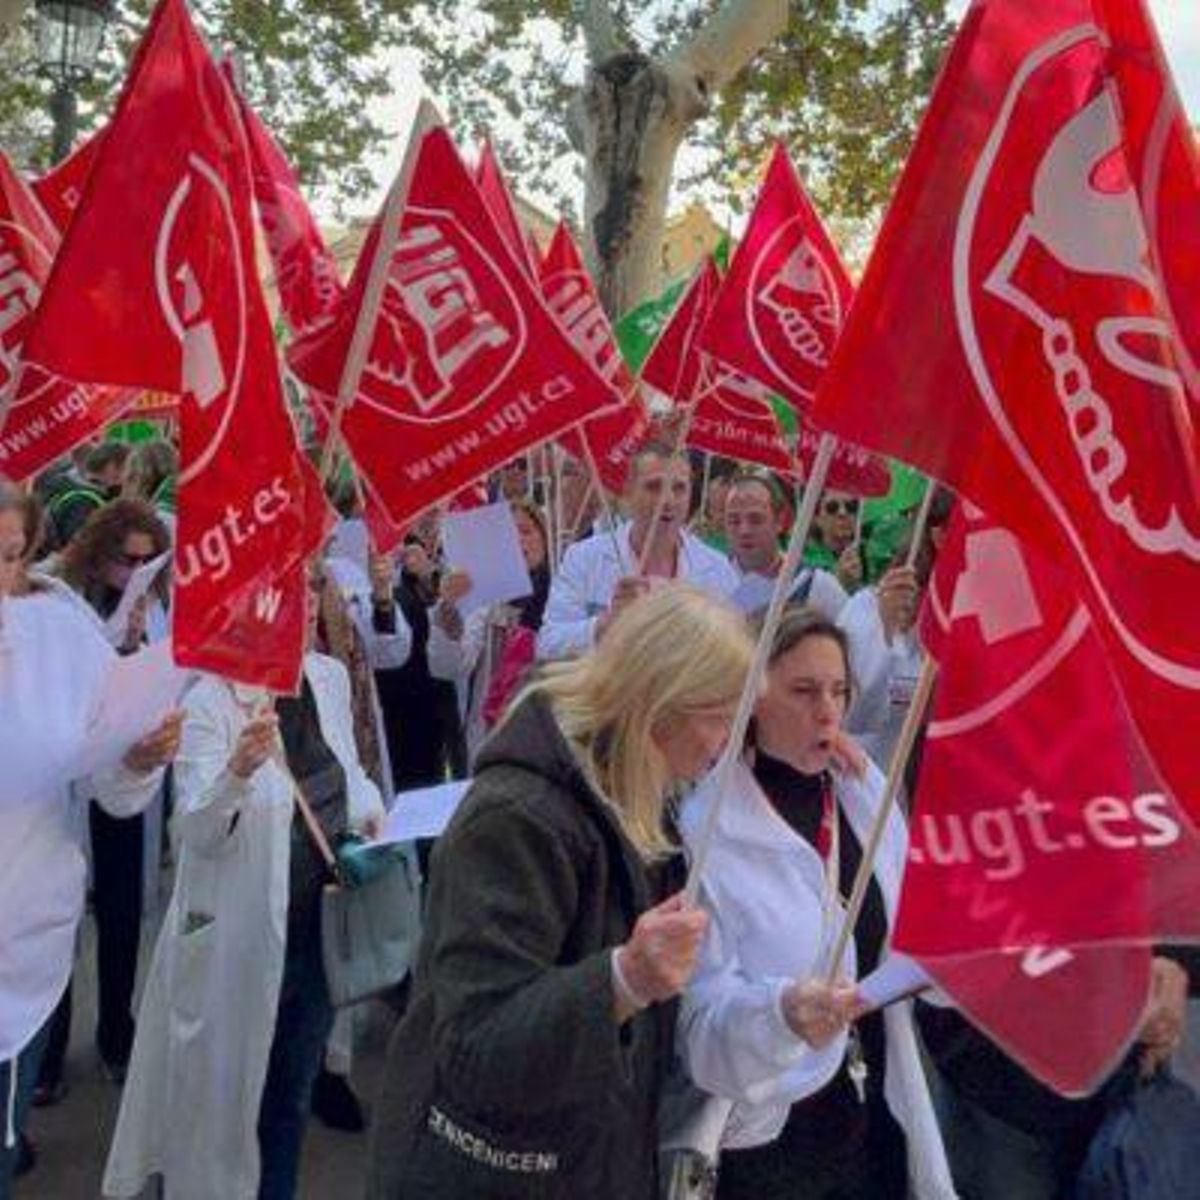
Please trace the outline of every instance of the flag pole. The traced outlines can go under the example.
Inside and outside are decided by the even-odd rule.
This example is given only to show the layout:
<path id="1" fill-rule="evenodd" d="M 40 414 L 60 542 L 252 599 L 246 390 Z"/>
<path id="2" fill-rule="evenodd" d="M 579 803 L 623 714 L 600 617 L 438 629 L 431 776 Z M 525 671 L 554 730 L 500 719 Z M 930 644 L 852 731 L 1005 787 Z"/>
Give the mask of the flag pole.
<path id="1" fill-rule="evenodd" d="M 715 833 L 717 818 L 729 791 L 735 766 L 741 760 L 747 728 L 765 679 L 775 635 L 791 592 L 816 509 L 817 498 L 823 488 L 837 445 L 836 439 L 831 434 L 822 434 L 810 477 L 812 486 L 808 487 L 792 529 L 786 553 L 780 569 L 725 747 L 715 771 L 715 786 L 711 802 L 692 859 L 684 892 L 685 905 L 695 905 L 700 883 Z"/>
<path id="2" fill-rule="evenodd" d="M 898 797 L 903 777 L 913 750 L 937 676 L 937 664 L 931 657 L 926 656 L 900 735 L 892 755 L 883 795 L 862 851 L 862 857 L 846 907 L 845 916 L 828 966 L 827 983 L 837 983 L 846 950 L 863 906 L 890 815 Z"/>
<path id="3" fill-rule="evenodd" d="M 436 108 L 424 98 L 419 105 L 403 160 L 386 200 L 381 220 L 380 233 L 339 384 L 335 408 L 330 418 L 329 434 L 322 454 L 320 473 L 323 487 L 328 481 L 336 445 L 342 441 L 341 426 L 345 412 L 356 397 L 376 327 L 391 264 L 399 238 L 401 220 L 425 135 L 440 124 Z"/>
<path id="4" fill-rule="evenodd" d="M 592 448 L 587 439 L 585 432 L 581 426 L 578 430 L 579 439 L 584 449 L 584 455 L 591 479 L 591 485 L 595 488 L 601 508 L 602 517 L 606 526 L 619 569 L 624 572 L 625 565 L 618 538 L 616 518 L 607 492 L 602 481 Z"/>
<path id="5" fill-rule="evenodd" d="M 914 522 L 905 564 L 907 568 L 911 569 L 915 567 L 920 545 L 923 540 L 926 529 L 937 484 L 935 480 L 930 479 Z"/>
<path id="6" fill-rule="evenodd" d="M 735 372 L 727 370 L 716 379 L 708 377 L 709 366 L 706 359 L 705 368 L 705 380 L 698 383 L 695 394 L 687 404 L 680 406 L 681 416 L 672 446 L 672 456 L 684 450 L 694 415 L 700 401 L 723 385 Z M 655 505 L 647 532 L 646 540 L 637 562 L 637 577 L 645 576 L 650 554 L 657 535 L 657 530 L 667 499 L 667 490 L 665 486 Z"/>

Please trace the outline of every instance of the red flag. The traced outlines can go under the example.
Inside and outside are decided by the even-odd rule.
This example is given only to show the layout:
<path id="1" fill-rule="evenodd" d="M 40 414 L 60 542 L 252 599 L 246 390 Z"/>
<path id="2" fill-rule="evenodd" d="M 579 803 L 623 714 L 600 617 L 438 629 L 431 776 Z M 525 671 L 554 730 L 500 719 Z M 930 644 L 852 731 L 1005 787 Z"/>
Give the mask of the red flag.
<path id="1" fill-rule="evenodd" d="M 786 440 L 772 407 L 770 391 L 758 382 L 727 366 L 703 355 L 704 364 L 692 398 L 693 409 L 688 430 L 687 443 L 695 448 L 715 454 L 761 465 L 783 474 L 796 475 L 797 460 Z"/>
<path id="2" fill-rule="evenodd" d="M 35 365 L 23 363 L 23 345 L 59 245 L 60 235 L 30 189 L 0 152 L 0 473 L 15 480 L 27 479 L 114 420 L 136 400 L 136 393 L 122 389 L 82 387 L 50 374 Z"/>
<path id="3" fill-rule="evenodd" d="M 698 349 L 698 341 L 722 283 L 716 266 L 708 259 L 676 308 L 643 366 L 641 380 L 669 397 L 678 405 L 693 404 L 688 443 L 696 448 L 727 457 L 758 463 L 781 473 L 806 477 L 814 461 L 821 435 L 802 414 L 783 406 L 764 385 L 724 363 L 717 362 Z M 883 461 L 855 446 L 839 442 L 827 478 L 828 486 L 860 496 L 886 495 L 890 488 L 890 472 Z"/>
<path id="4" fill-rule="evenodd" d="M 322 500 L 299 448 L 284 398 L 272 330 L 256 273 L 249 154 L 235 100 L 192 25 L 183 0 L 163 0 L 151 20 L 73 222 L 59 252 L 27 345 L 28 356 L 67 377 L 180 392 L 181 461 L 173 620 L 176 661 L 284 692 L 298 685 L 304 641 L 304 563 L 318 535 Z"/>
<path id="5" fill-rule="evenodd" d="M 103 139 L 105 130 L 101 129 L 77 148 L 65 159 L 44 175 L 32 182 L 32 189 L 48 216 L 60 233 L 65 232 L 81 199 L 85 186 Z"/>
<path id="6" fill-rule="evenodd" d="M 955 515 L 931 581 L 921 634 L 941 667 L 911 824 L 911 841 L 895 944 L 918 959 L 964 1011 L 1015 1058 L 1053 1087 L 1070 1094 L 1088 1092 L 1116 1065 L 1138 1030 L 1148 994 L 1150 946 L 1157 941 L 1194 939 L 1200 929 L 1195 897 L 1200 868 L 1200 840 L 1171 797 L 1160 790 L 1147 766 L 1089 615 L 1058 568 L 972 506 Z"/>
<path id="7" fill-rule="evenodd" d="M 861 497 L 884 497 L 890 493 L 892 484 L 891 471 L 886 461 L 859 446 L 843 440 L 838 439 L 826 478 L 826 487 Z M 822 437 L 822 431 L 802 414 L 798 416 L 797 454 L 801 479 L 810 478 Z"/>
<path id="8" fill-rule="evenodd" d="M 783 145 L 777 146 L 747 228 L 699 338 L 700 349 L 761 382 L 801 411 L 808 408 L 829 362 L 853 295 L 853 288 L 835 248 L 806 194 Z"/>
<path id="9" fill-rule="evenodd" d="M 475 181 L 488 212 L 507 244 L 518 264 L 530 280 L 538 280 L 539 260 L 536 245 L 518 216 L 512 193 L 495 153 L 491 142 L 488 138 L 483 144 L 475 174 Z"/>
<path id="10" fill-rule="evenodd" d="M 820 426 L 909 462 L 967 494 L 1023 540 L 1039 546 L 1068 568 L 1097 625 L 1135 720 L 1166 783 L 1193 814 L 1200 813 L 1200 763 L 1192 732 L 1200 726 L 1200 626 L 1188 601 L 1200 576 L 1200 503 L 1193 415 L 1197 402 L 1200 189 L 1196 155 L 1142 1 L 1046 0 L 1037 4 L 977 4 L 969 11 L 943 72 L 814 413 Z"/>
<path id="11" fill-rule="evenodd" d="M 796 464 L 771 407 L 769 391 L 756 381 L 700 352 L 697 341 L 720 287 L 719 271 L 711 258 L 707 260 L 676 307 L 647 358 L 641 372 L 642 381 L 668 397 L 678 406 L 692 406 L 687 443 L 698 450 L 759 464 L 784 473 L 795 473 Z"/>
<path id="12" fill-rule="evenodd" d="M 558 439 L 568 452 L 585 462 L 589 450 L 605 488 L 618 493 L 623 489 L 632 457 L 648 433 L 650 421 L 635 379 L 624 361 L 611 325 L 565 223 L 560 223 L 542 264 L 539 280 L 545 304 L 558 320 L 579 352 L 587 358 L 614 391 L 610 400 L 578 428 Z"/>
<path id="13" fill-rule="evenodd" d="M 253 188 L 274 272 L 282 310 L 294 337 L 304 336 L 331 322 L 344 293 L 335 261 L 302 194 L 296 175 L 285 155 L 254 110 L 234 88 L 250 148 Z"/>
<path id="14" fill-rule="evenodd" d="M 338 395 L 355 331 L 372 283 L 381 281 L 381 303 L 371 324 L 368 350 L 355 397 L 342 416 L 341 430 L 358 467 L 368 499 L 367 517 L 376 545 L 384 551 L 396 545 L 397 531 L 417 515 L 520 453 L 563 432 L 613 400 L 612 390 L 571 344 L 521 269 L 493 221 L 448 135 L 427 108 L 422 110 L 401 175 L 402 187 L 384 211 L 400 213 L 395 227 L 378 220 L 364 247 L 335 324 L 293 346 L 288 357 L 301 379 L 326 397 Z M 377 252 L 386 233 L 382 280 L 372 279 Z"/>

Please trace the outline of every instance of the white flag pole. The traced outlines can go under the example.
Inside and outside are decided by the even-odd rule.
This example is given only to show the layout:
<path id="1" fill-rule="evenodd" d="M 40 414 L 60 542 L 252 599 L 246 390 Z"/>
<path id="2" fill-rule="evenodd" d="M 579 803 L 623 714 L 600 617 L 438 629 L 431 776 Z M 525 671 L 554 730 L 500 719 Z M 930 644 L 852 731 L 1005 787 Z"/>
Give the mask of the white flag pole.
<path id="1" fill-rule="evenodd" d="M 685 905 L 696 903 L 701 878 L 711 846 L 720 809 L 730 789 L 734 767 L 741 758 L 748 725 L 765 680 L 772 645 L 785 607 L 791 593 L 815 513 L 817 500 L 823 488 L 837 445 L 836 439 L 831 434 L 822 434 L 800 509 L 793 526 L 786 553 L 778 575 L 772 597 L 725 747 L 715 771 L 715 789 L 692 859 L 684 892 Z"/>

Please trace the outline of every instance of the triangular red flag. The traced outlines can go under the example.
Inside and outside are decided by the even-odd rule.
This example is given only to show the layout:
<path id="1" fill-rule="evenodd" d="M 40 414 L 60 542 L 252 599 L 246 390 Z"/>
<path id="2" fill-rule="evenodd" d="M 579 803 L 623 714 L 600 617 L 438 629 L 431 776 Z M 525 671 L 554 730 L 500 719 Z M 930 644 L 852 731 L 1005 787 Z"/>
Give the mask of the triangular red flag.
<path id="1" fill-rule="evenodd" d="M 580 353 L 586 357 L 614 391 L 612 400 L 578 427 L 559 439 L 561 446 L 581 461 L 594 461 L 605 488 L 619 494 L 624 486 L 632 458 L 650 430 L 650 420 L 635 379 L 624 360 L 612 328 L 566 223 L 560 223 L 540 268 L 539 281 L 543 298 Z"/>
<path id="2" fill-rule="evenodd" d="M 761 382 L 801 412 L 808 409 L 829 362 L 853 296 L 853 287 L 837 252 L 803 188 L 786 150 L 780 144 L 775 150 L 748 225 L 698 340 L 702 351 Z"/>
<path id="3" fill-rule="evenodd" d="M 124 389 L 85 387 L 58 378 L 31 364 L 23 364 L 23 345 L 60 242 L 59 232 L 28 186 L 0 152 L 0 473 L 17 481 L 29 478 L 118 417 L 135 402 L 138 393 Z"/>
<path id="4" fill-rule="evenodd" d="M 1044 1082 L 1067 1094 L 1086 1094 L 1115 1068 L 1140 1026 L 1147 998 L 1152 944 L 1200 936 L 1195 880 L 1200 876 L 1200 840 L 1178 807 L 1153 781 L 1088 613 L 1056 566 L 971 506 L 960 506 L 947 533 L 928 592 L 921 638 L 941 667 L 911 820 L 910 850 L 894 944 L 917 959 L 972 1020 Z"/>
<path id="5" fill-rule="evenodd" d="M 106 130 L 102 128 L 74 150 L 69 156 L 45 174 L 32 182 L 33 192 L 60 233 L 65 232 L 82 197 L 87 180 L 102 143 Z"/>
<path id="6" fill-rule="evenodd" d="M 28 356 L 66 377 L 180 392 L 181 465 L 172 614 L 176 661 L 283 692 L 297 688 L 304 645 L 306 593 L 303 567 L 318 535 L 320 503 L 285 403 L 272 329 L 256 272 L 248 147 L 234 97 L 191 23 L 184 0 L 163 0 L 155 11 L 42 299 L 27 347 Z"/>
<path id="7" fill-rule="evenodd" d="M 281 307 L 293 337 L 306 336 L 332 321 L 344 292 L 334 258 L 301 191 L 298 178 L 278 144 L 248 102 L 234 88 L 249 143 L 254 194 L 273 267 Z"/>
<path id="8" fill-rule="evenodd" d="M 1048 0 L 1037 5 L 975 4 L 964 18 L 813 413 L 821 427 L 904 460 L 953 485 L 1019 536 L 1065 566 L 1096 623 L 1132 713 L 1157 767 L 1180 802 L 1200 815 L 1200 763 L 1192 731 L 1200 727 L 1200 625 L 1187 601 L 1200 577 L 1200 474 L 1194 418 L 1200 399 L 1200 288 L 1200 176 L 1196 152 L 1142 0 Z"/>
<path id="9" fill-rule="evenodd" d="M 531 280 L 538 279 L 539 257 L 531 236 L 518 216 L 513 195 L 490 140 L 485 138 L 475 173 L 475 181 L 489 213 L 509 247 L 515 259 Z"/>
<path id="10" fill-rule="evenodd" d="M 341 432 L 358 467 L 368 500 L 367 517 L 377 547 L 389 550 L 412 518 L 515 456 L 559 434 L 615 400 L 612 390 L 574 346 L 548 311 L 491 218 L 448 133 L 427 106 L 422 108 L 396 189 L 367 239 L 335 324 L 293 345 L 288 357 L 298 376 L 323 398 L 338 396 L 344 386 L 354 391 L 340 421 Z M 351 350 L 363 349 L 361 365 L 351 361 Z"/>
<path id="11" fill-rule="evenodd" d="M 778 402 L 763 384 L 723 362 L 718 362 L 698 348 L 699 339 L 722 285 L 716 264 L 709 258 L 680 301 L 642 368 L 641 381 L 670 397 L 676 404 L 692 406 L 687 442 L 695 448 L 726 457 L 751 462 L 788 475 L 809 475 L 821 435 L 804 415 L 787 408 L 787 425 L 795 430 L 790 438 L 779 418 Z M 839 442 L 829 468 L 827 486 L 859 496 L 886 495 L 892 481 L 886 464 L 877 457 L 847 443 Z"/>
<path id="12" fill-rule="evenodd" d="M 714 261 L 709 257 L 684 293 L 643 365 L 640 379 L 683 409 L 690 408 L 686 441 L 693 448 L 738 460 L 752 462 L 786 474 L 794 474 L 797 465 L 775 417 L 766 388 L 725 363 L 719 363 L 699 350 L 698 339 L 720 288 L 720 276 Z"/>

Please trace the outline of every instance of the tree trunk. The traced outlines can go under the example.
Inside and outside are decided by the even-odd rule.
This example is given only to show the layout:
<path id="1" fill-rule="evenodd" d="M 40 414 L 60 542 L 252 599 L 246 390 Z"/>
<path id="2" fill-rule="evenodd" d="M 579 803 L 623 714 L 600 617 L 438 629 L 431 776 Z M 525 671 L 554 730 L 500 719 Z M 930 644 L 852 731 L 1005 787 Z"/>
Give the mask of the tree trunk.
<path id="1" fill-rule="evenodd" d="M 653 294 L 657 283 L 667 206 L 677 152 L 689 129 L 706 111 L 706 96 L 681 69 L 634 52 L 622 52 L 593 67 L 573 112 L 579 142 L 585 161 L 585 250 L 602 302 L 614 321 Z"/>
<path id="2" fill-rule="evenodd" d="M 0 38 L 4 37 L 8 30 L 16 26 L 20 21 L 28 4 L 28 0 L 0 0 Z"/>
<path id="3" fill-rule="evenodd" d="M 614 321 L 651 296 L 657 285 L 667 205 L 677 152 L 692 125 L 708 111 L 711 96 L 733 78 L 759 50 L 782 32 L 788 21 L 788 0 L 727 0 L 684 45 L 662 61 L 622 47 L 610 0 L 582 0 L 582 20 L 592 66 L 569 115 L 574 140 L 585 159 L 585 253 L 602 301 Z"/>

